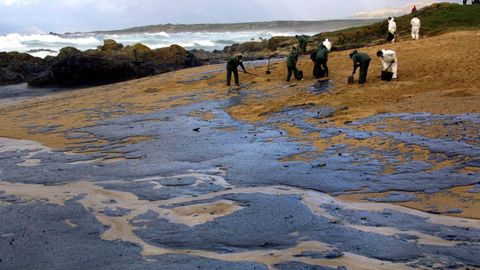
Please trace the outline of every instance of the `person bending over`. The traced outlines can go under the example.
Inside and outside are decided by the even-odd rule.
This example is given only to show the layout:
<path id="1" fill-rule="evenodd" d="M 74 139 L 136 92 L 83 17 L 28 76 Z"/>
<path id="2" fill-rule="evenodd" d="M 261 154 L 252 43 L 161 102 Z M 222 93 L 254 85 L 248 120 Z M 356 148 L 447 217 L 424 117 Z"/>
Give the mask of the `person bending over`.
<path id="1" fill-rule="evenodd" d="M 380 58 L 382 65 L 382 69 L 383 71 L 392 70 L 390 71 L 394 73 L 392 78 L 393 80 L 397 79 L 398 63 L 396 52 L 392 50 L 382 50 L 377 52 L 377 56 Z"/>
<path id="2" fill-rule="evenodd" d="M 365 84 L 367 79 L 368 71 L 369 66 L 371 59 L 369 55 L 365 53 L 360 53 L 356 50 L 354 50 L 350 55 L 351 60 L 352 58 L 353 64 L 353 71 L 352 76 L 355 75 L 357 69 L 360 68 L 359 83 L 361 84 Z"/>
<path id="3" fill-rule="evenodd" d="M 238 70 L 238 66 L 240 66 L 244 72 L 245 73 L 247 73 L 242 61 L 243 57 L 242 55 L 238 55 L 229 59 L 226 66 L 227 72 L 227 86 L 230 86 L 232 74 L 233 73 L 235 80 L 235 85 L 240 86 Z"/>

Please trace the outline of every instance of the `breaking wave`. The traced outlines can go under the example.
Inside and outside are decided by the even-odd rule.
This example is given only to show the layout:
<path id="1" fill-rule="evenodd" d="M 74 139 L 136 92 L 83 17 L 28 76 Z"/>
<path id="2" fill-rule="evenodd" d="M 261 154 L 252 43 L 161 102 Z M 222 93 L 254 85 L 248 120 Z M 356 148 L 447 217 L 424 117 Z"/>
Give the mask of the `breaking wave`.
<path id="1" fill-rule="evenodd" d="M 244 31 L 242 32 L 196 32 L 174 33 L 159 32 L 155 33 L 127 33 L 105 34 L 81 33 L 59 35 L 53 34 L 38 34 L 24 35 L 16 33 L 5 35 L 0 35 L 0 51 L 13 51 L 26 52 L 35 56 L 44 57 L 48 55 L 56 55 L 62 47 L 70 46 L 75 47 L 81 50 L 93 49 L 102 44 L 105 39 L 113 39 L 125 45 L 132 45 L 136 43 L 141 43 L 153 49 L 167 47 L 173 44 L 177 44 L 188 49 L 221 50 L 226 46 L 247 41 L 258 41 L 281 35 L 293 36 L 297 33 L 277 33 L 266 31 Z"/>
<path id="2" fill-rule="evenodd" d="M 145 35 L 150 36 L 160 36 L 168 38 L 170 38 L 170 35 L 168 33 L 164 32 L 160 32 L 156 33 L 145 33 Z"/>
<path id="3" fill-rule="evenodd" d="M 15 33 L 11 34 L 0 36 L 0 51 L 21 51 L 23 52 L 34 49 L 45 48 L 56 50 L 62 47 L 69 46 L 77 47 L 81 48 L 88 47 L 94 47 L 99 45 L 102 42 L 96 38 L 92 36 L 77 37 L 73 38 L 65 37 L 56 35 L 46 34 L 23 35 Z"/>

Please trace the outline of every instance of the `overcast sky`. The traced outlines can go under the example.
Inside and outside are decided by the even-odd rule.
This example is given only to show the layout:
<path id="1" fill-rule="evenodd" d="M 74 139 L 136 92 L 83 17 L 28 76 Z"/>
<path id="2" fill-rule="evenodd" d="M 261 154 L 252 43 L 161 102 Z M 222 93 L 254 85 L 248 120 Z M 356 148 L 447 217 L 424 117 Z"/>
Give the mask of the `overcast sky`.
<path id="1" fill-rule="evenodd" d="M 0 34 L 15 32 L 33 32 L 37 29 L 46 32 L 52 31 L 57 32 L 103 30 L 115 29 L 152 24 L 175 23 L 216 23 L 284 20 L 317 20 L 347 18 L 363 11 L 372 11 L 387 8 L 399 8 L 416 1 L 412 0 L 245 0 L 143 0 L 139 1 L 129 0 L 0 0 Z M 441 2 L 432 0 L 431 2 Z"/>

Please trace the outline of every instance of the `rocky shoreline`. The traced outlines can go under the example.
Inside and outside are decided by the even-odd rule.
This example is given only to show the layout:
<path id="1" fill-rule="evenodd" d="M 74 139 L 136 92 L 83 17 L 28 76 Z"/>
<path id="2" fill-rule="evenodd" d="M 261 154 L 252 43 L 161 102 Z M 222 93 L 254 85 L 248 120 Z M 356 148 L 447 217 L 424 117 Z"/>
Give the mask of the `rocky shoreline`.
<path id="1" fill-rule="evenodd" d="M 480 267 L 480 210 L 480 135 L 480 90 L 477 79 L 463 67 L 478 68 L 478 62 L 471 55 L 480 42 L 478 31 L 465 31 L 426 39 L 396 43 L 393 48 L 402 53 L 401 77 L 396 82 L 386 83 L 375 78 L 382 67 L 380 61 L 373 61 L 366 85 L 348 85 L 344 83 L 351 66 L 347 51 L 331 53 L 331 81 L 329 91 L 318 93 L 312 75 L 307 72 L 305 81 L 285 83 L 286 65 L 274 62 L 268 80 L 242 74 L 240 89 L 227 92 L 223 64 L 197 67 L 132 81 L 59 93 L 3 106 L 0 130 L 0 214 L 5 222 L 0 222 L 0 269 L 106 269 L 200 269 L 256 270 L 327 269 L 476 269 Z M 312 66 L 309 58 L 304 56 L 298 63 L 299 69 L 306 70 Z M 248 70 L 257 74 L 265 71 L 266 65 L 247 65 Z M 382 46 L 360 49 L 371 56 Z"/>
<path id="2" fill-rule="evenodd" d="M 26 53 L 10 52 L 11 53 L 0 52 L 0 86 L 25 82 L 34 87 L 65 87 L 101 85 L 154 75 L 185 68 L 203 65 L 222 63 L 235 54 L 239 53 L 243 54 L 245 60 L 259 60 L 274 57 L 283 57 L 287 55 L 292 47 L 297 45 L 296 37 L 276 36 L 267 40 L 253 41 L 228 46 L 221 50 L 208 51 L 202 50 L 193 50 L 189 51 L 178 45 L 153 50 L 142 44 L 136 44 L 132 46 L 124 46 L 112 40 L 105 40 L 105 44 L 94 50 L 89 50 L 82 52 L 72 47 L 63 48 L 57 57 L 36 58 Z M 440 3 L 421 9 L 417 13 L 425 23 L 422 27 L 422 36 L 427 37 L 454 30 L 451 26 L 477 29 L 477 22 L 474 17 L 475 9 L 467 8 L 454 4 Z M 337 31 L 321 33 L 310 37 L 307 52 L 313 51 L 320 42 L 327 38 L 333 43 L 332 51 L 349 50 L 355 48 L 375 46 L 386 43 L 385 36 L 387 25 L 387 21 L 382 21 L 367 26 L 355 27 Z M 398 31 L 396 40 L 410 39 L 410 24 L 411 14 L 397 18 Z M 444 16 L 450 14 L 447 20 L 438 21 L 439 17 Z M 459 21 L 465 15 L 468 19 Z M 433 27 L 430 22 L 437 22 Z"/>
<path id="3" fill-rule="evenodd" d="M 188 50 L 178 45 L 153 50 L 144 45 L 139 43 L 132 46 L 125 46 L 113 40 L 105 40 L 104 45 L 94 50 L 81 51 L 72 47 L 64 47 L 56 57 L 49 56 L 44 59 L 32 56 L 28 53 L 8 52 L 0 52 L 0 85 L 9 85 L 27 82 L 30 87 L 64 87 L 100 85 L 117 82 L 159 74 L 180 69 L 208 64 L 213 64 L 223 62 L 236 53 L 243 53 L 246 60 L 255 60 L 282 55 L 283 50 L 286 54 L 290 47 L 294 45 L 294 38 L 288 37 L 275 37 L 261 42 L 248 42 L 225 47 L 223 51 Z"/>
<path id="4" fill-rule="evenodd" d="M 235 54 L 242 53 L 245 60 L 261 60 L 274 57 L 285 57 L 297 42 L 295 37 L 285 37 L 279 36 L 267 40 L 253 41 L 227 46 L 222 50 L 209 51 L 196 49 L 189 51 L 178 45 L 152 50 L 146 46 L 139 43 L 132 46 L 125 46 L 113 40 L 105 40 L 105 44 L 94 50 L 81 51 L 72 47 L 64 47 L 56 57 L 49 56 L 44 59 L 32 56 L 28 53 L 8 52 L 0 52 L 0 86 L 27 82 L 30 87 L 64 87 L 101 85 L 154 75 L 190 67 L 222 63 Z M 317 44 L 325 35 L 320 34 L 312 37 L 308 49 L 313 50 Z M 352 44 L 348 46 L 335 46 L 331 50 L 340 50 L 358 46 Z"/>
<path id="5" fill-rule="evenodd" d="M 12 52 L 8 53 L 0 53 L 0 86 L 25 82 L 34 87 L 65 87 L 99 85 L 123 81 L 167 72 L 189 67 L 203 65 L 194 55 L 178 45 L 152 50 L 141 44 L 126 47 L 112 40 L 105 40 L 104 46 L 100 46 L 95 50 L 88 50 L 83 52 L 73 47 L 66 47 L 61 50 L 58 56 L 54 57 L 38 58 L 25 53 Z"/>

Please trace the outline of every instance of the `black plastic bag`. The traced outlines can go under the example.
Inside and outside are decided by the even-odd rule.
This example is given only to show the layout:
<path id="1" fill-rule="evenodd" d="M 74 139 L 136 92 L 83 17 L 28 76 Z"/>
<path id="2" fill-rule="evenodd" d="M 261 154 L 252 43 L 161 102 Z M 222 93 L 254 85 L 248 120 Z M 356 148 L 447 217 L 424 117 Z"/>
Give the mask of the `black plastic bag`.
<path id="1" fill-rule="evenodd" d="M 390 32 L 389 32 L 387 37 L 387 41 L 391 42 L 395 37 L 395 35 Z"/>
<path id="2" fill-rule="evenodd" d="M 304 79 L 303 78 L 303 71 L 299 70 L 298 69 L 295 73 L 294 71 L 294 75 L 295 79 L 300 80 Z"/>
<path id="3" fill-rule="evenodd" d="M 393 75 L 394 73 L 387 70 L 388 71 L 382 71 L 381 76 L 381 80 L 386 81 L 391 81 L 393 77 Z"/>

